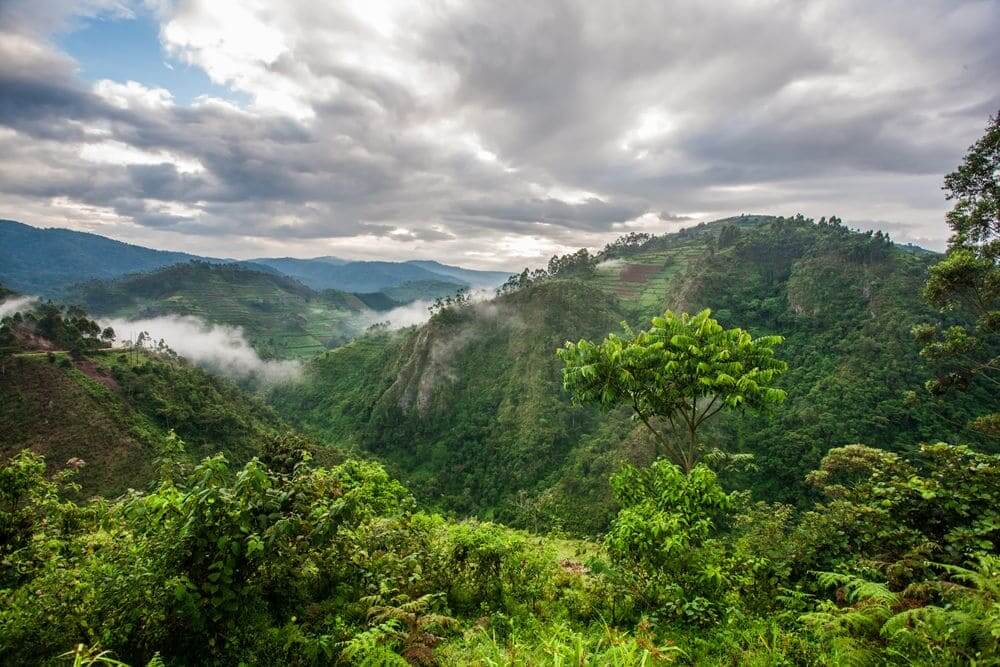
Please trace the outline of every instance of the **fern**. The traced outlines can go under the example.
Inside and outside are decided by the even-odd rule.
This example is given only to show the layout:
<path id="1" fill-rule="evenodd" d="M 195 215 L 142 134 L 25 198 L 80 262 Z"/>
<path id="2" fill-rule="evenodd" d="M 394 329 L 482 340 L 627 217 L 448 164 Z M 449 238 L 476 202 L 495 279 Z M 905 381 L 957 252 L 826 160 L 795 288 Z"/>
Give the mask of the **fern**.
<path id="1" fill-rule="evenodd" d="M 407 665 L 406 661 L 392 650 L 398 639 L 400 628 L 399 622 L 394 620 L 389 621 L 376 625 L 356 635 L 348 641 L 340 643 L 341 649 L 341 658 L 345 659 L 351 664 L 361 667 L 380 665 Z"/>
<path id="2" fill-rule="evenodd" d="M 816 572 L 819 584 L 827 588 L 838 586 L 844 589 L 848 601 L 854 603 L 864 601 L 874 601 L 887 605 L 893 605 L 899 602 L 899 594 L 891 591 L 886 583 L 874 582 L 852 574 L 829 572 Z"/>

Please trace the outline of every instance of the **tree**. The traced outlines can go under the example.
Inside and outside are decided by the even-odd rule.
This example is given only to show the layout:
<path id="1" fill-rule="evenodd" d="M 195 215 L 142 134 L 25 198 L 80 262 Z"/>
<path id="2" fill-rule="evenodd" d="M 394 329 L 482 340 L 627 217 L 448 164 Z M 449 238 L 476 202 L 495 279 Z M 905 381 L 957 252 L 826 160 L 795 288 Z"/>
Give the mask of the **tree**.
<path id="1" fill-rule="evenodd" d="M 740 236 L 740 231 L 738 227 L 734 225 L 726 225 L 721 230 L 718 239 L 718 248 L 727 248 L 735 244 L 738 240 Z"/>
<path id="2" fill-rule="evenodd" d="M 718 481 L 715 473 L 701 464 L 686 474 L 669 462 L 660 460 L 645 468 L 626 466 L 610 479 L 614 495 L 621 508 L 605 538 L 605 547 L 615 569 L 615 578 L 625 591 L 637 598 L 642 606 L 699 623 L 717 620 L 720 602 L 733 579 L 726 546 L 718 539 L 733 515 L 735 494 L 727 494 Z"/>
<path id="3" fill-rule="evenodd" d="M 627 326 L 624 339 L 612 333 L 600 345 L 584 340 L 574 343 L 568 342 L 557 353 L 564 363 L 563 384 L 575 402 L 597 404 L 606 409 L 626 404 L 654 436 L 658 444 L 658 453 L 665 453 L 686 472 L 691 472 L 699 457 L 698 427 L 725 408 L 759 410 L 781 403 L 786 394 L 773 385 L 788 366 L 774 357 L 774 347 L 782 342 L 780 335 L 755 338 L 740 328 L 726 329 L 710 317 L 711 311 L 707 309 L 693 316 L 668 311 L 653 320 L 650 330 L 633 333 Z M 686 442 L 671 439 L 654 422 L 658 419 L 666 420 L 674 432 L 683 426 L 687 433 Z"/>
<path id="4" fill-rule="evenodd" d="M 982 255 L 997 259 L 1000 255 L 1000 111 L 991 119 L 983 137 L 969 148 L 963 162 L 956 170 L 945 177 L 944 188 L 948 193 L 947 199 L 957 201 L 947 216 L 947 221 L 954 234 L 950 241 L 951 248 L 966 247 L 977 247 Z"/>
<path id="5" fill-rule="evenodd" d="M 964 389 L 977 379 L 1000 386 L 1000 245 L 1000 111 L 991 120 L 984 136 L 970 148 L 961 165 L 944 179 L 947 198 L 956 202 L 946 219 L 953 233 L 946 258 L 932 268 L 924 292 L 925 298 L 952 321 L 949 326 L 922 325 L 914 328 L 914 334 L 923 347 L 921 354 L 935 366 L 936 377 L 927 384 L 932 393 L 943 393 L 951 389 Z M 1000 437 L 1000 412 L 982 416 L 973 423 L 974 428 L 992 437 Z"/>

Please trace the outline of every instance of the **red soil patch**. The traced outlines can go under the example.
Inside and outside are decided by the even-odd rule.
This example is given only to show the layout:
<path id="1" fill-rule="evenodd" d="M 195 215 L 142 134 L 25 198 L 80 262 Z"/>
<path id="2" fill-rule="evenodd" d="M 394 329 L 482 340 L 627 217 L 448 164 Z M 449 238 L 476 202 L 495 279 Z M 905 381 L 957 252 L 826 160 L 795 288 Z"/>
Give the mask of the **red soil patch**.
<path id="1" fill-rule="evenodd" d="M 75 367 L 90 378 L 102 384 L 112 391 L 118 391 L 120 387 L 115 379 L 100 369 L 91 361 L 87 359 L 83 359 L 75 362 Z"/>
<path id="2" fill-rule="evenodd" d="M 646 282 L 661 270 L 662 266 L 654 265 L 627 264 L 620 274 L 620 280 L 628 282 Z"/>
<path id="3" fill-rule="evenodd" d="M 14 328 L 14 336 L 17 343 L 20 348 L 26 351 L 51 351 L 56 349 L 54 345 L 48 340 L 36 334 L 26 327 L 22 325 Z"/>
<path id="4" fill-rule="evenodd" d="M 582 576 L 590 574 L 590 569 L 582 563 L 568 559 L 564 559 L 559 562 L 560 567 L 566 572 L 573 574 Z"/>

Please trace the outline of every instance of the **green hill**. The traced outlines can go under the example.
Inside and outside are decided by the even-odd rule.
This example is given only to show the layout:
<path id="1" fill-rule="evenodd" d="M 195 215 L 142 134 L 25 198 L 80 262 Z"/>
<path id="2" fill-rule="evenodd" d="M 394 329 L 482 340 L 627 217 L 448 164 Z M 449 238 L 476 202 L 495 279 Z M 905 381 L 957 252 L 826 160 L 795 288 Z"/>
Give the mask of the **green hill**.
<path id="1" fill-rule="evenodd" d="M 131 487 L 140 488 L 154 476 L 155 463 L 168 432 L 173 429 L 184 442 L 192 460 L 221 451 L 231 462 L 241 463 L 260 453 L 270 440 L 291 431 L 266 405 L 231 384 L 183 362 L 154 355 L 105 351 L 72 360 L 66 353 L 24 353 L 0 358 L 0 457 L 6 459 L 27 447 L 45 456 L 54 468 L 62 468 L 73 457 L 85 461 L 78 478 L 86 492 L 111 496 Z"/>
<path id="2" fill-rule="evenodd" d="M 388 461 L 424 499 L 454 510 L 491 516 L 529 526 L 560 525 L 587 533 L 602 529 L 612 511 L 605 478 L 623 461 L 647 461 L 652 447 L 623 413 L 604 417 L 588 409 L 571 407 L 560 386 L 560 365 L 553 351 L 567 339 L 600 338 L 624 320 L 637 327 L 665 308 L 693 311 L 710 306 L 724 324 L 748 327 L 755 335 L 779 333 L 787 338 L 779 353 L 793 369 L 782 382 L 789 399 L 775 417 L 725 417 L 706 435 L 723 447 L 756 454 L 757 470 L 745 479 L 760 497 L 795 502 L 805 499 L 803 477 L 831 447 L 858 442 L 889 449 L 909 449 L 922 440 L 975 438 L 960 427 L 980 406 L 996 399 L 981 391 L 945 406 L 909 404 L 907 392 L 919 389 L 925 375 L 909 329 L 927 314 L 918 294 L 933 256 L 898 250 L 883 236 L 852 232 L 837 224 L 817 224 L 808 219 L 747 218 L 719 221 L 678 233 L 609 247 L 597 258 L 530 281 L 487 304 L 468 305 L 439 312 L 427 325 L 399 333 L 368 336 L 310 362 L 304 383 L 277 388 L 270 399 L 280 413 L 312 434 L 351 441 Z"/>
<path id="3" fill-rule="evenodd" d="M 117 241 L 93 234 L 53 228 L 41 229 L 10 220 L 0 220 L 0 282 L 15 290 L 31 295 L 56 296 L 65 288 L 84 280 L 113 278 L 129 273 L 148 271 L 198 258 L 190 254 L 149 249 Z"/>
<path id="4" fill-rule="evenodd" d="M 318 293 L 290 278 L 279 274 L 255 270 L 244 265 L 217 265 L 201 262 L 189 262 L 164 268 L 151 273 L 130 275 L 108 282 L 93 282 L 79 286 L 69 293 L 67 300 L 80 304 L 95 315 L 133 319 L 172 315 L 192 315 L 210 322 L 242 327 L 248 339 L 261 356 L 268 358 L 305 358 L 348 339 L 364 329 L 368 321 L 360 314 L 367 306 L 353 295 L 333 290 Z"/>
<path id="5" fill-rule="evenodd" d="M 509 277 L 510 273 L 501 271 L 494 271 L 472 270 L 428 260 L 409 260 L 406 264 L 419 267 L 444 277 L 461 281 L 473 287 L 493 287 L 502 283 Z"/>
<path id="6" fill-rule="evenodd" d="M 326 258 L 307 259 L 285 258 L 261 258 L 252 261 L 278 270 L 317 290 L 334 289 L 358 293 L 380 292 L 406 284 L 437 283 L 448 283 L 452 292 L 472 284 L 465 279 L 434 271 L 412 263 L 380 261 L 356 261 L 348 262 Z M 422 294 L 415 298 L 428 298 Z M 491 284 L 502 282 L 503 278 Z M 471 275 L 477 272 L 467 271 Z"/>

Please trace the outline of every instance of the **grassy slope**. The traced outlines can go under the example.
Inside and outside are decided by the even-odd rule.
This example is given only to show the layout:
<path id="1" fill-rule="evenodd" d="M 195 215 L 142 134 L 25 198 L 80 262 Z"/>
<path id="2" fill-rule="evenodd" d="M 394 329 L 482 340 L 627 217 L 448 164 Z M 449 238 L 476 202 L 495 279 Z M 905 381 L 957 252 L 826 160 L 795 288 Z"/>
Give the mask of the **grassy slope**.
<path id="1" fill-rule="evenodd" d="M 278 389 L 272 400 L 278 411 L 310 432 L 358 444 L 386 459 L 423 498 L 461 512 L 478 513 L 533 527 L 558 525 L 587 534 L 600 530 L 611 512 L 605 479 L 621 460 L 643 461 L 651 455 L 647 440 L 622 413 L 600 418 L 590 410 L 571 407 L 559 387 L 559 363 L 552 351 L 566 339 L 597 338 L 615 329 L 620 319 L 645 327 L 649 317 L 667 306 L 691 311 L 711 306 L 723 323 L 747 327 L 756 335 L 778 332 L 787 336 L 781 354 L 793 366 L 784 383 L 790 398 L 774 417 L 728 416 L 703 433 L 708 442 L 756 453 L 759 470 L 744 479 L 764 497 L 795 502 L 804 496 L 803 477 L 830 447 L 857 442 L 903 450 L 925 439 L 956 440 L 970 435 L 959 426 L 992 397 L 972 394 L 942 411 L 925 401 L 908 406 L 906 392 L 919 389 L 924 376 L 909 329 L 926 314 L 918 293 L 933 257 L 895 250 L 876 258 L 858 252 L 866 237 L 804 222 L 779 225 L 769 218 L 734 219 L 671 236 L 602 266 L 591 279 L 543 283 L 456 316 L 439 316 L 425 327 L 394 336 L 367 337 L 313 361 L 303 384 Z M 743 231 L 740 243 L 719 250 L 712 241 L 723 224 L 737 224 Z"/>
<path id="2" fill-rule="evenodd" d="M 51 362 L 44 353 L 0 358 L 0 459 L 28 447 L 44 455 L 55 468 L 63 467 L 68 459 L 78 457 L 86 462 L 78 477 L 85 491 L 113 495 L 129 487 L 140 487 L 151 478 L 160 443 L 171 428 L 187 443 L 187 450 L 194 458 L 222 451 L 233 461 L 246 461 L 258 451 L 270 434 L 289 432 L 287 428 L 269 408 L 232 385 L 182 363 L 143 356 L 127 361 L 117 354 L 107 353 L 70 364 L 68 356 L 57 354 Z"/>
<path id="3" fill-rule="evenodd" d="M 307 358 L 363 330 L 365 322 L 359 314 L 365 305 L 353 295 L 330 290 L 319 294 L 286 277 L 229 265 L 217 266 L 201 263 L 187 263 L 166 268 L 154 273 L 129 276 L 110 283 L 100 283 L 81 286 L 72 296 L 94 314 L 130 318 L 138 318 L 169 314 L 197 316 L 212 322 L 242 327 L 251 343 L 262 356 L 280 358 Z"/>

